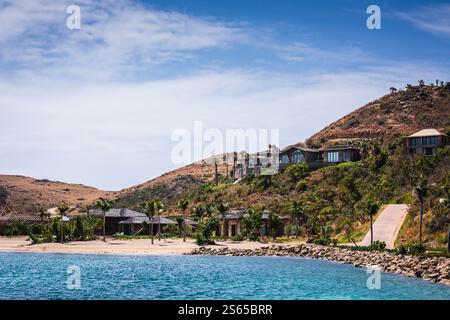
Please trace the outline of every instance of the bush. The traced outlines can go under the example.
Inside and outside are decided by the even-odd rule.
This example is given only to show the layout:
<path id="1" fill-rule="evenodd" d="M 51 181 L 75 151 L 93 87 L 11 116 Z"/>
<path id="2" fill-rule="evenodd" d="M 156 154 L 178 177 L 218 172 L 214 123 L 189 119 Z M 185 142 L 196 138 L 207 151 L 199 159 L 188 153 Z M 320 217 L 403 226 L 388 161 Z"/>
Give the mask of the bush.
<path id="1" fill-rule="evenodd" d="M 244 239 L 244 237 L 239 233 L 238 235 L 231 237 L 231 240 L 234 241 L 243 241 Z"/>
<path id="2" fill-rule="evenodd" d="M 214 244 L 212 237 L 213 232 L 219 227 L 219 222 L 217 218 L 216 217 L 212 217 L 207 220 L 208 221 L 203 221 L 199 223 L 198 228 L 198 230 L 195 235 L 197 245 L 201 245 Z"/>
<path id="3" fill-rule="evenodd" d="M 425 245 L 422 244 L 416 241 L 412 241 L 406 245 L 400 245 L 397 249 L 396 247 L 395 253 L 400 254 L 419 255 L 425 253 L 426 249 Z"/>
<path id="4" fill-rule="evenodd" d="M 313 243 L 317 245 L 328 246 L 331 242 L 331 240 L 326 238 L 320 238 L 313 241 Z"/>
<path id="5" fill-rule="evenodd" d="M 300 180 L 308 171 L 308 166 L 304 163 L 296 163 L 296 164 L 289 166 L 286 170 L 286 175 L 290 178 L 292 182 L 296 182 Z"/>
<path id="6" fill-rule="evenodd" d="M 407 245 L 407 250 L 408 254 L 414 255 L 417 254 L 421 254 L 425 253 L 426 249 L 425 245 L 416 241 L 413 241 Z"/>
<path id="7" fill-rule="evenodd" d="M 369 249 L 372 250 L 377 251 L 381 251 L 379 252 L 385 251 L 386 247 L 386 243 L 381 241 L 374 241 L 370 246 L 369 244 Z"/>
<path id="8" fill-rule="evenodd" d="M 403 245 L 401 245 L 396 249 L 396 253 L 399 254 L 401 254 L 406 255 L 408 252 L 407 246 Z"/>
<path id="9" fill-rule="evenodd" d="M 242 231 L 242 236 L 252 241 L 257 241 L 260 239 L 261 233 L 260 235 L 262 223 L 262 215 L 263 207 L 257 207 L 257 208 L 249 210 L 249 215 L 243 217 L 241 221 Z"/>
<path id="10" fill-rule="evenodd" d="M 5 237 L 6 236 L 15 236 L 28 235 L 29 233 L 30 228 L 30 224 L 22 221 L 14 221 L 8 226 L 4 232 Z"/>

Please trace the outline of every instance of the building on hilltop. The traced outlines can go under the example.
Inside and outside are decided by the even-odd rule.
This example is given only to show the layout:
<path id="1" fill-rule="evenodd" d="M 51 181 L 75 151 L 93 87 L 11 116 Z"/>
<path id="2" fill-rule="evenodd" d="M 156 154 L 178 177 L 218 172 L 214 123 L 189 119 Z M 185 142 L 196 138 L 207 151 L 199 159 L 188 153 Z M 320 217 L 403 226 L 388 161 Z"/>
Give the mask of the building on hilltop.
<path id="1" fill-rule="evenodd" d="M 407 137 L 406 145 L 407 149 L 407 153 L 410 155 L 434 155 L 437 151 L 437 149 L 445 146 L 449 144 L 448 136 L 442 133 L 435 129 L 423 129 Z"/>

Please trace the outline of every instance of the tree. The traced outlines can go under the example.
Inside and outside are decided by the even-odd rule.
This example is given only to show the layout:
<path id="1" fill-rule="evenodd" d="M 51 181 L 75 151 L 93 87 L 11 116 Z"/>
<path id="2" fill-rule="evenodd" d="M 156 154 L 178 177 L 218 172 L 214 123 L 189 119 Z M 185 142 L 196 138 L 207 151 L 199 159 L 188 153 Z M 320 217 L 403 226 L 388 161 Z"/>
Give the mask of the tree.
<path id="1" fill-rule="evenodd" d="M 2 207 L 6 206 L 8 202 L 9 192 L 6 188 L 7 187 L 0 186 L 0 207 Z"/>
<path id="2" fill-rule="evenodd" d="M 420 204 L 420 221 L 419 238 L 419 242 L 422 243 L 422 235 L 423 221 L 424 205 L 424 201 L 428 191 L 428 184 L 426 180 L 422 177 L 421 177 L 415 187 L 414 191 L 417 198 Z"/>
<path id="3" fill-rule="evenodd" d="M 243 233 L 242 231 L 243 236 L 247 238 L 252 241 L 256 241 L 259 240 L 262 223 L 262 213 L 265 207 L 259 206 L 249 210 L 249 215 L 243 217 L 241 225 L 243 226 Z"/>
<path id="4" fill-rule="evenodd" d="M 186 230 L 185 232 L 186 226 L 186 212 L 189 205 L 189 200 L 183 198 L 179 200 L 177 205 L 180 210 L 182 211 L 183 217 L 182 227 L 183 241 L 184 243 L 186 240 Z"/>
<path id="5" fill-rule="evenodd" d="M 153 219 L 156 212 L 156 208 L 155 203 L 154 201 L 149 201 L 141 204 L 141 208 L 143 209 L 144 213 L 149 219 L 149 235 L 151 238 L 151 242 L 152 246 L 154 244 L 153 229 Z"/>
<path id="6" fill-rule="evenodd" d="M 47 210 L 43 207 L 39 207 L 38 210 L 38 215 L 40 216 L 41 222 L 45 219 L 44 218 L 49 216 L 49 214 Z"/>
<path id="7" fill-rule="evenodd" d="M 296 238 L 298 238 L 298 232 L 301 224 L 304 220 L 306 216 L 305 213 L 305 209 L 303 203 L 299 201 L 294 201 L 291 206 L 291 211 L 290 209 L 291 216 L 295 219 L 297 223 Z"/>
<path id="8" fill-rule="evenodd" d="M 201 221 L 204 215 L 205 215 L 206 209 L 204 205 L 201 205 L 194 207 L 191 212 L 191 215 L 196 222 Z"/>
<path id="9" fill-rule="evenodd" d="M 61 238 L 61 243 L 64 243 L 64 222 L 63 218 L 65 214 L 69 209 L 69 207 L 66 203 L 62 203 L 58 206 L 58 210 L 60 214 L 61 219 L 60 224 L 61 228 L 60 232 Z"/>
<path id="10" fill-rule="evenodd" d="M 397 92 L 397 89 L 395 87 L 391 87 L 390 90 L 391 93 L 393 93 Z"/>
<path id="11" fill-rule="evenodd" d="M 198 226 L 198 230 L 196 234 L 196 241 L 198 245 L 213 244 L 214 244 L 212 237 L 214 230 L 216 230 L 219 226 L 219 220 L 214 216 L 213 216 L 208 219 L 209 220 L 201 221 Z"/>
<path id="12" fill-rule="evenodd" d="M 158 240 L 162 239 L 161 238 L 161 213 L 164 212 L 165 208 L 164 204 L 158 199 L 156 199 L 155 201 L 154 199 L 154 204 L 156 212 L 158 215 L 158 220 L 159 218 L 158 225 L 158 234 L 157 232 Z"/>
<path id="13" fill-rule="evenodd" d="M 422 80 L 417 81 L 419 82 L 419 86 L 422 87 L 425 85 L 425 82 Z"/>
<path id="14" fill-rule="evenodd" d="M 376 201 L 372 199 L 368 199 L 364 204 L 364 209 L 366 213 L 370 216 L 370 226 L 371 240 L 370 242 L 372 245 L 373 241 L 373 218 L 379 210 L 380 206 L 379 202 Z"/>
<path id="15" fill-rule="evenodd" d="M 92 205 L 89 205 L 89 204 L 85 206 L 85 208 L 87 216 L 91 215 L 90 214 L 90 210 L 92 209 Z"/>
<path id="16" fill-rule="evenodd" d="M 278 234 L 280 229 L 283 225 L 283 222 L 279 215 L 269 212 L 268 219 L 268 227 L 269 235 L 274 239 L 276 239 L 276 237 Z"/>
<path id="17" fill-rule="evenodd" d="M 106 213 L 113 207 L 114 203 L 114 201 L 103 198 L 101 198 L 97 201 L 96 205 L 101 209 L 102 213 L 102 223 L 103 237 L 103 241 L 106 242 Z"/>
<path id="18" fill-rule="evenodd" d="M 307 164 L 303 163 L 297 163 L 295 164 L 290 166 L 286 169 L 285 174 L 290 178 L 293 183 L 297 182 L 307 173 L 309 169 Z"/>
<path id="19" fill-rule="evenodd" d="M 447 253 L 449 253 L 450 255 L 450 225 L 448 231 L 447 247 Z"/>
<path id="20" fill-rule="evenodd" d="M 353 225 L 353 221 L 351 219 L 347 218 L 343 221 L 342 221 L 339 227 L 340 227 L 340 229 L 344 231 L 348 242 L 353 242 L 356 248 L 357 245 L 352 235 L 354 231 Z"/>

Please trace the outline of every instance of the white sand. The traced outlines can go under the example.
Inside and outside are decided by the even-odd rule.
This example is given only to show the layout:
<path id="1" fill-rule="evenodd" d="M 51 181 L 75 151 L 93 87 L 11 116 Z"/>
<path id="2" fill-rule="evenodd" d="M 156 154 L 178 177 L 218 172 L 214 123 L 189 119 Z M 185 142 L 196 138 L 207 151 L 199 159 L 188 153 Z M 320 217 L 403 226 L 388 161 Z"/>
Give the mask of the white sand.
<path id="1" fill-rule="evenodd" d="M 144 239 L 122 240 L 114 240 L 108 237 L 106 243 L 100 240 L 71 242 L 63 244 L 57 243 L 52 243 L 32 245 L 27 237 L 0 237 L 0 252 L 36 252 L 41 253 L 45 252 L 49 253 L 86 254 L 118 254 L 141 255 L 180 255 L 189 252 L 198 247 L 192 239 L 187 239 L 185 243 L 180 239 L 154 240 L 153 246 L 150 240 Z M 256 242 L 243 241 L 238 243 L 228 242 L 217 242 L 217 245 L 211 247 L 219 248 L 226 246 L 230 248 L 253 249 L 268 245 Z"/>

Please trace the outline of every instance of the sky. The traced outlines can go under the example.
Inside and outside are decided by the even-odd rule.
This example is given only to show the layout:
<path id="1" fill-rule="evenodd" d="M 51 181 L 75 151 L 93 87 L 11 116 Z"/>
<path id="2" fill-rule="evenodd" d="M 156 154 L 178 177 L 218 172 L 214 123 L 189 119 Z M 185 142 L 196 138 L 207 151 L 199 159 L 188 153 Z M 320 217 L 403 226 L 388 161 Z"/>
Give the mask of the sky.
<path id="1" fill-rule="evenodd" d="M 148 180 L 182 165 L 173 161 L 173 133 L 180 129 L 193 133 L 194 122 L 201 122 L 203 128 L 224 132 L 228 129 L 278 130 L 280 147 L 302 141 L 337 119 L 387 93 L 391 86 L 400 88 L 422 79 L 429 83 L 437 80 L 450 81 L 450 1 L 357 1 L 241 0 L 211 1 L 207 0 L 101 1 L 0 0 L 0 172 L 89 185 L 108 190 L 119 190 Z M 367 29 L 367 6 L 377 4 L 381 11 L 381 29 Z M 69 30 L 66 25 L 69 5 L 78 5 L 81 13 L 81 29 Z"/>

